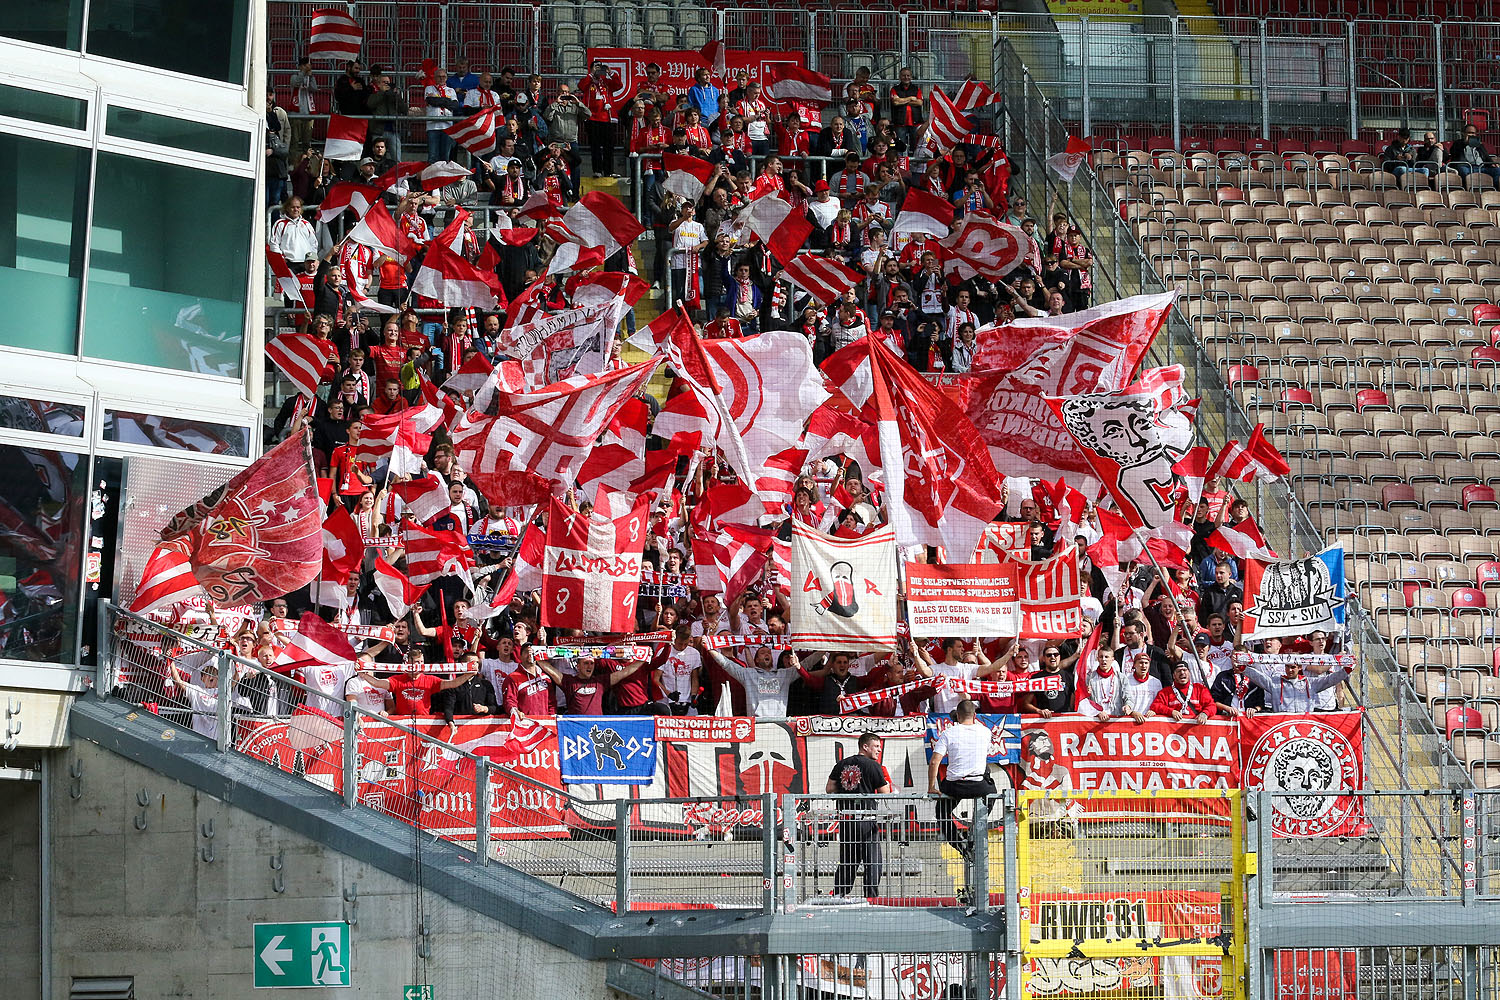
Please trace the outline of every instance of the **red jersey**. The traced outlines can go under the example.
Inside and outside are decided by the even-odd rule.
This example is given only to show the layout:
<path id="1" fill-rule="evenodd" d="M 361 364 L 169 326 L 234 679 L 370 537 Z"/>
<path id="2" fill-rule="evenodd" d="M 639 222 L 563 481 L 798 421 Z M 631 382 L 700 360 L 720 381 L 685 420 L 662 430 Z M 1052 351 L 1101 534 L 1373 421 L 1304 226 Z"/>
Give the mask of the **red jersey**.
<path id="1" fill-rule="evenodd" d="M 712 142 L 707 128 L 700 125 L 685 127 L 685 137 L 688 145 L 697 149 L 706 150 L 712 150 Z"/>
<path id="2" fill-rule="evenodd" d="M 392 715 L 423 716 L 431 714 L 431 696 L 440 689 L 441 682 L 437 676 L 430 674 L 420 674 L 415 677 L 409 677 L 403 674 L 392 678 L 389 683 L 394 705 Z"/>
<path id="3" fill-rule="evenodd" d="M 369 348 L 368 352 L 375 365 L 377 380 L 377 388 L 388 379 L 399 379 L 401 368 L 405 361 L 405 348 L 400 345 L 386 346 L 382 345 Z"/>
<path id="4" fill-rule="evenodd" d="M 567 704 L 567 712 L 572 715 L 597 716 L 604 714 L 604 693 L 607 688 L 607 682 L 597 673 L 587 679 L 576 676 L 565 676 L 562 682 Z"/>
<path id="5" fill-rule="evenodd" d="M 617 686 L 617 702 L 621 708 L 638 708 L 661 698 L 654 677 L 655 671 L 647 665 L 638 670 L 629 677 L 619 682 Z M 615 670 L 623 670 L 626 665 L 622 665 Z"/>
<path id="6" fill-rule="evenodd" d="M 522 669 L 509 674 L 504 681 L 504 703 L 507 708 L 517 710 L 529 716 L 550 716 L 554 714 L 554 705 L 552 685 L 549 677 L 544 673 L 529 675 Z"/>
<path id="7" fill-rule="evenodd" d="M 642 126 L 638 125 L 633 128 L 632 141 L 632 150 L 636 152 L 657 152 L 671 142 L 671 133 L 664 125 L 650 126 Z"/>
<path id="8" fill-rule="evenodd" d="M 578 93 L 590 115 L 590 120 L 596 122 L 611 122 L 613 118 L 613 101 L 611 95 L 613 91 L 621 86 L 620 76 L 610 73 L 607 78 L 601 81 L 590 75 L 579 82 L 577 89 Z"/>

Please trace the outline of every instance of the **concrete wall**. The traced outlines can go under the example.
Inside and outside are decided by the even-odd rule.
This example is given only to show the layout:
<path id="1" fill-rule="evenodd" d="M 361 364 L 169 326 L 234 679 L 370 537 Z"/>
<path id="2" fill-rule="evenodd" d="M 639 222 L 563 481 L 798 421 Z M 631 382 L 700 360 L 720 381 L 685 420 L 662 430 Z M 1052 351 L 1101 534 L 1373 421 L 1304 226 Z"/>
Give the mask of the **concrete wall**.
<path id="1" fill-rule="evenodd" d="M 39 782 L 0 779 L 0 942 L 0 983 L 5 983 L 7 992 L 18 997 L 36 997 L 41 995 L 40 928 L 41 910 L 40 858 L 39 854 L 41 786 Z"/>
<path id="2" fill-rule="evenodd" d="M 78 741 L 54 761 L 53 775 L 66 776 L 75 759 L 83 764 L 82 796 L 74 801 L 60 785 L 51 795 L 53 856 L 53 996 L 67 997 L 72 976 L 134 976 L 137 997 L 224 998 L 249 996 L 252 986 L 252 924 L 266 921 L 350 920 L 353 990 L 311 989 L 296 992 L 298 998 L 400 997 L 402 985 L 431 983 L 438 998 L 494 996 L 606 997 L 604 963 L 586 961 L 287 830 L 85 741 Z M 431 960 L 420 956 L 422 924 L 431 932 L 424 943 Z M 211 845 L 213 862 L 205 862 L 199 851 Z M 281 872 L 272 871 L 270 859 L 280 855 Z M 346 903 L 343 895 L 353 888 L 356 902 Z M 213 838 L 202 836 L 212 822 Z M 137 804 L 143 789 L 148 805 Z"/>

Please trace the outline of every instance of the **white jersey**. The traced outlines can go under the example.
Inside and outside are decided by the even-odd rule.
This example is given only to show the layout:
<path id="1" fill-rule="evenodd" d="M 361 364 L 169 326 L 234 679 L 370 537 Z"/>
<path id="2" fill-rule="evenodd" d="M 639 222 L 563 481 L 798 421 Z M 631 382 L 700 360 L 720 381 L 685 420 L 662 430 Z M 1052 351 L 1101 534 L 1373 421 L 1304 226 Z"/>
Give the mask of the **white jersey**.
<path id="1" fill-rule="evenodd" d="M 1277 713 L 1308 713 L 1318 707 L 1317 700 L 1320 693 L 1334 688 L 1348 676 L 1347 668 L 1337 668 L 1321 676 L 1290 679 L 1284 677 L 1272 677 L 1256 665 L 1246 667 L 1246 676 L 1266 692 L 1266 699 L 1270 711 Z"/>
<path id="2" fill-rule="evenodd" d="M 977 721 L 971 724 L 956 724 L 946 727 L 938 736 L 934 744 L 932 759 L 937 760 L 946 757 L 948 761 L 947 780 L 975 780 L 983 778 L 987 772 L 987 762 L 992 740 L 991 732 L 987 727 Z"/>
<path id="3" fill-rule="evenodd" d="M 480 673 L 491 685 L 498 697 L 503 690 L 505 678 L 519 669 L 519 663 L 514 660 L 501 660 L 497 658 L 482 658 L 480 668 Z"/>
<path id="4" fill-rule="evenodd" d="M 342 702 L 346 683 L 354 672 L 353 667 L 345 665 L 319 665 L 303 668 L 299 672 L 299 680 L 318 694 L 307 693 L 305 705 L 341 719 L 343 712 Z"/>
<path id="5" fill-rule="evenodd" d="M 940 661 L 932 666 L 934 677 L 948 676 L 969 680 L 973 679 L 979 668 L 977 663 L 962 661 L 952 664 Z M 945 689 L 936 691 L 932 699 L 932 711 L 937 714 L 947 714 L 953 711 L 961 701 L 968 697 L 965 693 Z"/>
<path id="6" fill-rule="evenodd" d="M 1148 675 L 1144 681 L 1137 680 L 1133 672 L 1122 676 L 1121 684 L 1122 690 L 1120 707 L 1121 713 L 1137 713 L 1144 715 L 1148 712 L 1157 694 L 1162 688 L 1160 681 L 1153 675 Z"/>
<path id="7" fill-rule="evenodd" d="M 758 718 L 785 718 L 787 713 L 787 699 L 791 685 L 799 679 L 800 675 L 796 670 L 788 669 L 761 670 L 743 666 L 714 651 L 719 663 L 730 676 L 741 683 L 746 692 L 747 708 L 751 716 Z"/>
<path id="8" fill-rule="evenodd" d="M 367 679 L 354 675 L 344 685 L 344 698 L 357 707 L 373 714 L 381 714 L 385 712 L 386 704 L 386 691 L 373 685 Z"/>
<path id="9" fill-rule="evenodd" d="M 1115 669 L 1107 678 L 1096 671 L 1088 674 L 1086 678 L 1087 700 L 1080 704 L 1080 709 L 1083 714 L 1098 718 L 1112 717 L 1120 714 L 1120 706 L 1123 693 L 1122 673 Z"/>
<path id="10" fill-rule="evenodd" d="M 681 650 L 671 649 L 662 667 L 660 674 L 661 683 L 670 700 L 677 702 L 688 702 L 696 692 L 692 690 L 691 679 L 693 671 L 701 669 L 702 663 L 701 656 L 696 648 L 689 646 Z"/>

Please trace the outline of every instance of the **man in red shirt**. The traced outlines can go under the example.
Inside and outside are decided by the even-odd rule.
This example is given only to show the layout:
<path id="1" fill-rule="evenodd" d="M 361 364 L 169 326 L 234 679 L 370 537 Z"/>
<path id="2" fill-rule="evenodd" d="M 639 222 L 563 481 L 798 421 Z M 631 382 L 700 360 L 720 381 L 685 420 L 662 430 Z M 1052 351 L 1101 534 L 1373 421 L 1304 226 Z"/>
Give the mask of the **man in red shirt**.
<path id="1" fill-rule="evenodd" d="M 654 674 L 657 668 L 644 670 L 647 660 L 635 660 L 610 671 L 609 682 L 611 686 L 618 686 L 616 702 L 619 712 L 635 715 L 671 714 Z"/>
<path id="2" fill-rule="evenodd" d="M 444 681 L 434 674 L 423 672 L 424 658 L 420 651 L 413 650 L 403 672 L 388 678 L 379 678 L 363 670 L 358 674 L 372 686 L 389 691 L 393 700 L 392 716 L 426 716 L 432 714 L 431 698 L 435 693 L 459 687 L 475 676 L 474 672 L 461 673 Z"/>
<path id="3" fill-rule="evenodd" d="M 530 644 L 519 647 L 518 656 L 519 668 L 507 676 L 504 682 L 504 707 L 527 716 L 549 717 L 555 714 L 555 706 L 553 684 L 562 685 L 563 675 L 549 663 L 534 658 Z"/>
<path id="4" fill-rule="evenodd" d="M 621 88 L 619 75 L 611 72 L 602 60 L 595 62 L 589 75 L 579 82 L 577 90 L 589 114 L 586 126 L 591 155 L 592 172 L 595 177 L 614 176 L 615 130 L 613 94 Z"/>
<path id="5" fill-rule="evenodd" d="M 1215 714 L 1216 710 L 1213 697 L 1206 686 L 1192 681 L 1189 666 L 1180 660 L 1172 669 L 1173 685 L 1158 692 L 1151 706 L 1151 714 L 1159 716 L 1169 716 L 1176 721 L 1186 721 L 1192 724 L 1202 723 Z"/>

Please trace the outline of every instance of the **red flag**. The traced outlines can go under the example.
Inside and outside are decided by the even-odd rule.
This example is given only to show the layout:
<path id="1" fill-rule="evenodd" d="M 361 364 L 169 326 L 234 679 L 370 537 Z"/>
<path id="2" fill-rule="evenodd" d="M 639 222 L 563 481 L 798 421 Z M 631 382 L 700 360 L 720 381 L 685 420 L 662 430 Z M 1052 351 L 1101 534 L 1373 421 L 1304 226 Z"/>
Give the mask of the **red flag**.
<path id="1" fill-rule="evenodd" d="M 300 280 L 283 255 L 267 244 L 265 252 L 268 266 L 272 273 L 277 290 L 286 298 L 296 301 L 301 301 L 305 307 L 311 308 L 312 304 L 310 296 L 303 291 Z"/>
<path id="2" fill-rule="evenodd" d="M 443 384 L 443 389 L 457 392 L 475 392 L 487 381 L 494 372 L 494 365 L 481 353 L 477 351 L 450 374 Z"/>
<path id="3" fill-rule="evenodd" d="M 951 400 L 877 339 L 867 336 L 827 358 L 822 367 L 836 391 L 877 428 L 881 464 L 889 496 L 886 505 L 900 545 L 944 545 L 950 553 L 972 553 L 984 528 L 1000 508 L 1000 478 L 977 430 Z"/>
<path id="4" fill-rule="evenodd" d="M 403 537 L 409 579 L 415 583 L 429 584 L 441 576 L 452 575 L 468 578 L 468 571 L 476 564 L 466 538 L 453 530 L 435 530 L 408 523 L 405 527 Z"/>
<path id="5" fill-rule="evenodd" d="M 328 160 L 357 160 L 362 157 L 369 123 L 364 119 L 332 114 L 328 118 L 324 157 Z"/>
<path id="6" fill-rule="evenodd" d="M 1099 622 L 1095 620 L 1094 625 L 1081 650 L 1075 664 L 1074 702 L 1073 707 L 1074 711 L 1080 711 L 1083 702 L 1089 699 L 1087 677 L 1094 667 L 1097 651 L 1101 643 L 1103 630 Z"/>
<path id="7" fill-rule="evenodd" d="M 471 307 L 492 309 L 496 306 L 500 284 L 498 277 L 477 267 L 435 239 L 428 247 L 421 266 L 412 282 L 412 291 L 440 302 L 447 307 Z"/>
<path id="8" fill-rule="evenodd" d="M 1206 539 L 1210 546 L 1230 553 L 1240 560 L 1252 559 L 1264 562 L 1276 561 L 1280 557 L 1268 547 L 1260 531 L 1253 521 L 1247 520 L 1233 527 L 1221 525 Z"/>
<path id="9" fill-rule="evenodd" d="M 398 620 L 402 618 L 427 590 L 429 585 L 415 585 L 403 574 L 383 558 L 376 557 L 373 576 L 376 587 L 384 597 L 394 619 Z"/>
<path id="10" fill-rule="evenodd" d="M 363 36 L 362 28 L 346 10 L 332 9 L 320 9 L 312 12 L 310 39 L 306 54 L 311 58 L 345 62 L 358 58 Z"/>
<path id="11" fill-rule="evenodd" d="M 431 163 L 423 161 L 404 161 L 392 167 L 374 181 L 374 188 L 383 192 L 403 181 L 414 180 L 415 184 L 407 185 L 426 191 L 438 189 L 470 175 L 471 169 L 452 161 L 439 161 Z"/>
<path id="12" fill-rule="evenodd" d="M 358 224 L 351 230 L 347 238 L 351 242 L 383 251 L 402 263 L 406 263 L 419 249 L 397 225 L 381 200 L 375 200 Z"/>
<path id="13" fill-rule="evenodd" d="M 716 40 L 707 43 L 699 49 L 699 54 L 709 66 L 712 80 L 723 81 L 727 80 L 726 55 L 726 47 L 724 42 Z"/>
<path id="14" fill-rule="evenodd" d="M 1181 477 L 1188 499 L 1195 505 L 1201 498 L 1206 480 L 1209 463 L 1209 449 L 1204 446 L 1198 446 L 1191 449 L 1173 466 L 1172 471 Z"/>
<path id="15" fill-rule="evenodd" d="M 585 247 L 603 247 L 606 258 L 612 256 L 622 248 L 631 245 L 644 231 L 644 227 L 619 199 L 596 191 L 584 194 L 562 217 L 566 226 L 576 237 L 579 244 Z"/>
<path id="16" fill-rule="evenodd" d="M 174 516 L 160 534 L 162 540 L 187 553 L 195 576 L 210 599 L 223 605 L 266 600 L 297 590 L 317 577 L 322 561 L 322 504 L 318 495 L 311 455 L 309 432 L 289 437 L 218 489 Z"/>
<path id="17" fill-rule="evenodd" d="M 952 232 L 938 243 L 945 273 L 957 275 L 964 280 L 980 275 L 993 280 L 1000 280 L 1025 261 L 1030 254 L 1031 240 L 1019 227 L 1003 223 L 987 213 L 976 212 L 966 215 Z"/>
<path id="18" fill-rule="evenodd" d="M 449 506 L 448 488 L 436 473 L 430 473 L 426 476 L 392 484 L 391 489 L 406 505 L 406 512 L 419 523 L 425 523 Z"/>
<path id="19" fill-rule="evenodd" d="M 159 545 L 151 554 L 142 572 L 136 593 L 127 610 L 143 615 L 159 607 L 179 602 L 203 593 L 194 575 L 188 557 L 178 549 Z"/>
<path id="20" fill-rule="evenodd" d="M 908 190 L 892 228 L 892 233 L 916 233 L 933 235 L 941 239 L 949 235 L 954 219 L 955 205 L 944 198 L 913 186 Z"/>
<path id="21" fill-rule="evenodd" d="M 328 356 L 329 342 L 310 333 L 286 332 L 266 343 L 266 354 L 304 396 L 315 396 L 317 388 L 332 370 L 333 362 Z"/>
<path id="22" fill-rule="evenodd" d="M 623 405 L 645 385 L 660 363 L 656 359 L 595 376 L 576 376 L 534 392 L 497 392 L 497 417 L 470 415 L 450 429 L 455 450 L 475 484 L 495 506 L 513 506 L 537 502 L 550 494 L 549 481 L 563 488 L 570 486 L 600 434 Z"/>
<path id="23" fill-rule="evenodd" d="M 358 526 L 346 508 L 341 504 L 334 504 L 323 524 L 322 532 L 324 551 L 322 576 L 324 580 L 345 584 L 362 561 L 365 549 Z"/>
<path id="24" fill-rule="evenodd" d="M 512 709 L 510 731 L 504 744 L 489 756 L 503 766 L 511 765 L 525 755 L 535 750 L 545 742 L 551 734 L 549 728 L 522 715 L 519 711 Z"/>
<path id="25" fill-rule="evenodd" d="M 1069 135 L 1065 150 L 1047 159 L 1047 167 L 1066 183 L 1071 182 L 1092 150 L 1091 144 L 1084 140 Z"/>
<path id="26" fill-rule="evenodd" d="M 829 77 L 790 63 L 774 63 L 766 73 L 764 83 L 767 96 L 778 102 L 791 101 L 826 104 L 831 103 L 833 99 L 831 81 Z"/>
<path id="27" fill-rule="evenodd" d="M 489 108 L 447 127 L 446 132 L 455 143 L 477 157 L 486 158 L 492 155 L 497 147 L 496 124 L 496 109 Z"/>
<path id="28" fill-rule="evenodd" d="M 380 189 L 371 185 L 343 182 L 334 185 L 327 191 L 319 205 L 318 220 L 325 223 L 332 221 L 348 209 L 353 209 L 356 215 L 362 218 L 374 203 L 380 200 Z"/>
<path id="29" fill-rule="evenodd" d="M 844 292 L 864 280 L 864 276 L 832 258 L 810 253 L 799 253 L 786 265 L 785 276 L 793 285 L 804 290 L 820 303 L 827 305 L 839 298 Z"/>
<path id="30" fill-rule="evenodd" d="M 776 194 L 767 194 L 750 201 L 743 218 L 744 224 L 763 242 L 775 257 L 785 265 L 791 261 L 805 244 L 814 226 L 804 213 Z"/>
<path id="31" fill-rule="evenodd" d="M 309 667 L 350 663 L 356 659 L 357 655 L 345 633 L 326 622 L 313 612 L 304 612 L 299 620 L 297 630 L 291 634 L 288 643 L 277 655 L 273 668 L 278 672 L 285 673 Z"/>
<path id="32" fill-rule="evenodd" d="M 570 628 L 596 632 L 630 632 L 635 628 L 635 604 L 641 580 L 641 555 L 647 531 L 647 503 L 641 499 L 630 512 L 612 520 L 595 512 L 586 516 L 552 498 L 550 503 L 543 571 L 542 623 L 549 628 Z"/>
<path id="33" fill-rule="evenodd" d="M 995 104 L 1003 103 L 1003 95 L 996 93 L 991 87 L 976 79 L 970 78 L 965 80 L 952 100 L 958 110 L 965 111 Z"/>
<path id="34" fill-rule="evenodd" d="M 972 123 L 944 93 L 939 87 L 933 87 L 930 94 L 929 134 L 936 143 L 940 153 L 950 149 L 973 131 Z"/>
<path id="35" fill-rule="evenodd" d="M 1285 459 L 1265 437 L 1263 425 L 1258 423 L 1243 446 L 1236 440 L 1228 441 L 1207 471 L 1206 480 L 1211 482 L 1220 476 L 1246 483 L 1254 481 L 1270 482 L 1289 474 L 1290 468 Z"/>
<path id="36" fill-rule="evenodd" d="M 696 157 L 668 152 L 662 154 L 661 161 L 666 177 L 662 185 L 664 190 L 680 197 L 689 202 L 695 202 L 701 197 L 714 168 L 712 164 Z"/>

